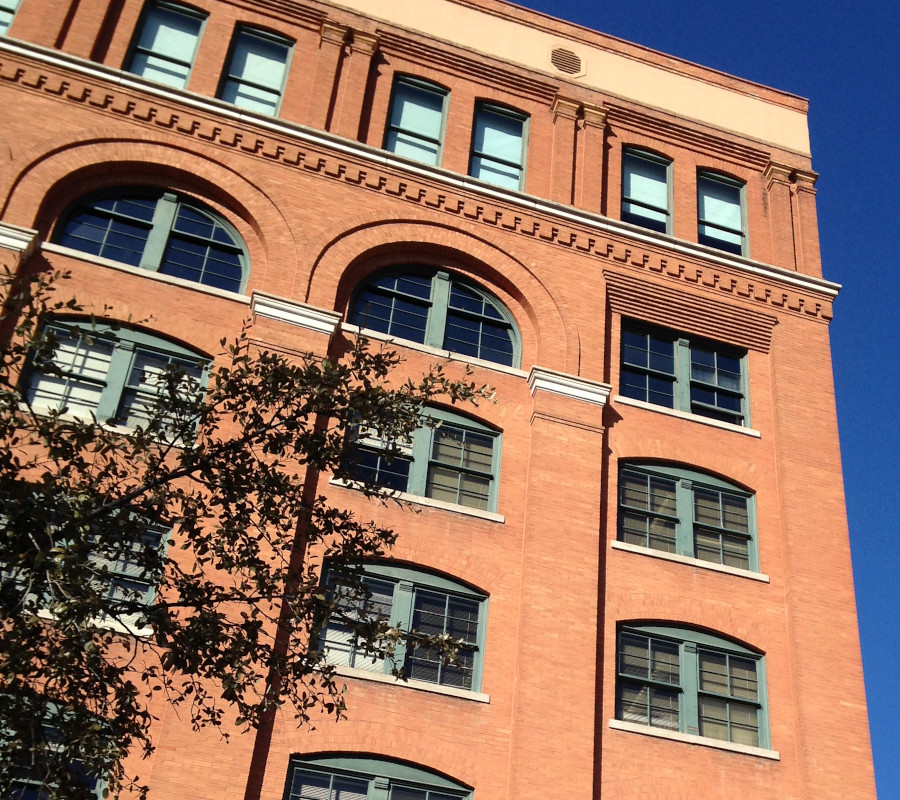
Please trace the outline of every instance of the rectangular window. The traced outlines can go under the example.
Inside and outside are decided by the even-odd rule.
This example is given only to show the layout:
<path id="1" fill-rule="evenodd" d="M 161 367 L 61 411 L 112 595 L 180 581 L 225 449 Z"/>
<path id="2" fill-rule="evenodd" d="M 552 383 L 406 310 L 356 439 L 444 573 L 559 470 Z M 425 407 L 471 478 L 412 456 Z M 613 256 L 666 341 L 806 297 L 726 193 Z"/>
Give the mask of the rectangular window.
<path id="1" fill-rule="evenodd" d="M 440 165 L 446 103 L 449 94 L 447 90 L 423 80 L 407 76 L 396 78 L 393 88 L 388 126 L 385 135 L 384 149 L 420 162 L 436 166 Z"/>
<path id="2" fill-rule="evenodd" d="M 426 415 L 431 419 L 416 430 L 411 441 L 389 448 L 386 443 L 360 430 L 354 459 L 350 470 L 355 479 L 381 485 L 387 489 L 430 498 L 452 504 L 487 511 L 495 511 L 497 478 L 499 471 L 499 437 L 497 433 L 455 414 L 429 409 Z"/>
<path id="3" fill-rule="evenodd" d="M 485 623 L 486 605 L 483 597 L 462 584 L 408 568 L 367 565 L 361 581 L 362 591 L 355 585 L 336 585 L 328 578 L 338 610 L 323 629 L 320 641 L 330 664 L 343 665 L 370 672 L 390 673 L 393 665 L 367 651 L 357 634 L 357 622 L 360 627 L 383 622 L 407 631 L 416 631 L 428 636 L 447 636 L 464 644 L 458 650 L 456 661 L 452 662 L 439 653 L 423 647 L 401 644 L 395 654 L 395 664 L 409 679 L 475 691 L 480 689 L 482 638 Z"/>
<path id="4" fill-rule="evenodd" d="M 628 148 L 623 151 L 622 164 L 622 203 L 621 220 L 663 233 L 670 233 L 669 192 L 669 173 L 672 162 L 657 155 L 638 150 Z"/>
<path id="5" fill-rule="evenodd" d="M 497 186 L 520 190 L 523 185 L 525 132 L 527 117 L 519 112 L 488 104 L 479 104 L 475 113 L 469 174 Z"/>
<path id="6" fill-rule="evenodd" d="M 746 252 L 743 211 L 743 184 L 725 176 L 707 172 L 700 172 L 697 179 L 698 199 L 698 239 L 699 243 L 742 256 Z"/>
<path id="7" fill-rule="evenodd" d="M 280 104 L 292 45 L 288 40 L 267 32 L 248 28 L 242 28 L 235 34 L 219 94 L 220 98 L 241 108 L 269 115 L 276 115 Z"/>
<path id="8" fill-rule="evenodd" d="M 693 337 L 686 337 L 669 330 L 623 321 L 622 330 L 622 361 L 620 377 L 620 393 L 626 397 L 739 425 L 746 425 L 745 378 L 745 352 L 717 343 Z"/>
<path id="9" fill-rule="evenodd" d="M 6 35 L 11 25 L 19 4 L 19 0 L 0 0 L 0 34 Z"/>
<path id="10" fill-rule="evenodd" d="M 758 570 L 758 560 L 755 542 L 755 520 L 752 495 L 713 476 L 689 469 L 642 463 L 622 465 L 619 474 L 619 540 L 633 545 L 696 558 L 700 560 L 744 570 Z"/>
<path id="11" fill-rule="evenodd" d="M 148 6 L 141 20 L 132 48 L 128 71 L 154 81 L 178 88 L 186 88 L 206 16 L 189 8 L 163 2 L 158 2 Z"/>
<path id="12" fill-rule="evenodd" d="M 659 626 L 620 631 L 618 636 L 617 669 L 616 718 L 627 722 L 691 734 L 753 747 L 768 747 L 763 703 L 762 678 L 762 659 L 745 649 L 713 635 L 689 630 Z"/>
<path id="13" fill-rule="evenodd" d="M 24 389 L 29 403 L 40 411 L 63 411 L 74 416 L 133 427 L 147 424 L 153 407 L 161 393 L 169 391 L 169 375 L 178 379 L 178 392 L 199 393 L 205 388 L 207 363 L 183 348 L 156 337 L 122 328 L 114 333 L 107 328 L 53 323 L 44 330 L 53 336 L 55 344 L 52 361 L 32 364 Z"/>

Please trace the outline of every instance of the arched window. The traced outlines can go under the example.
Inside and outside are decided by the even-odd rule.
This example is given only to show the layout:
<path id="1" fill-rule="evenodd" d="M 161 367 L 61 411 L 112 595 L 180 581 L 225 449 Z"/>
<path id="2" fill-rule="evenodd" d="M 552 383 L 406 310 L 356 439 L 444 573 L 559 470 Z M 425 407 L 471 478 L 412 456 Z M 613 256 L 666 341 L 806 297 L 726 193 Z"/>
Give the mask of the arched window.
<path id="1" fill-rule="evenodd" d="M 147 425 L 150 412 L 159 394 L 167 385 L 164 375 L 176 371 L 181 379 L 178 391 L 202 393 L 207 385 L 208 360 L 184 347 L 157 336 L 126 328 L 58 320 L 47 324 L 43 333 L 53 337 L 53 356 L 42 362 L 33 360 L 23 382 L 23 390 L 30 404 L 38 411 L 64 411 L 74 416 L 132 427 Z"/>
<path id="2" fill-rule="evenodd" d="M 326 651 L 328 663 L 377 674 L 390 674 L 394 665 L 409 680 L 476 692 L 480 691 L 487 609 L 486 597 L 458 581 L 418 569 L 382 563 L 360 565 L 352 578 L 345 581 L 328 572 L 325 579 L 343 621 L 332 618 L 320 633 L 319 647 Z M 445 660 L 439 653 L 403 642 L 396 648 L 393 661 L 375 658 L 361 650 L 348 619 L 383 619 L 405 631 L 414 630 L 430 636 L 446 635 L 461 643 L 455 661 Z"/>
<path id="3" fill-rule="evenodd" d="M 653 464 L 630 463 L 619 466 L 619 541 L 633 545 L 694 558 L 703 561 L 744 570 L 759 571 L 756 543 L 754 497 L 747 491 L 707 474 L 691 470 Z"/>
<path id="4" fill-rule="evenodd" d="M 241 291 L 246 283 L 247 259 L 245 247 L 234 229 L 217 213 L 195 200 L 167 191 L 139 188 L 123 188 L 80 199 L 62 218 L 53 239 L 59 244 L 83 252 L 217 288 L 235 292 Z"/>
<path id="5" fill-rule="evenodd" d="M 754 748 L 767 748 L 769 744 L 767 720 L 764 660 L 759 654 L 729 640 L 700 631 L 661 624 L 639 625 L 623 624 L 618 631 L 616 679 L 616 719 L 630 725 L 683 733 Z"/>
<path id="6" fill-rule="evenodd" d="M 520 360 L 519 341 L 510 313 L 495 299 L 482 290 L 445 271 L 410 267 L 401 270 L 379 273 L 371 277 L 357 292 L 350 309 L 349 319 L 351 323 L 403 339 L 509 366 L 517 366 Z"/>
<path id="7" fill-rule="evenodd" d="M 469 800 L 473 794 L 467 787 L 435 772 L 396 761 L 379 757 L 333 755 L 328 757 L 311 758 L 295 757 L 291 760 L 285 796 L 286 800 Z"/>

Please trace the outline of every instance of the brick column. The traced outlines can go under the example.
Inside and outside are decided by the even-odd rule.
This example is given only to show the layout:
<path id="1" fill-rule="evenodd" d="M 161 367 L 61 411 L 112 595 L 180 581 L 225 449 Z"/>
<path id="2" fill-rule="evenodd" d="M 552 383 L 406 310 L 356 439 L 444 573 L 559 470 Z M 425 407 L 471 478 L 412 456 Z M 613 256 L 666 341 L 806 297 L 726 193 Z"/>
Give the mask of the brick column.
<path id="1" fill-rule="evenodd" d="M 522 586 L 517 648 L 517 669 L 514 700 L 516 710 L 512 729 L 508 796 L 521 800 L 564 800 L 593 797 L 596 654 L 598 618 L 601 494 L 604 432 L 602 417 L 610 386 L 535 366 L 528 377 L 533 401 L 522 556 Z"/>
<path id="2" fill-rule="evenodd" d="M 603 196 L 607 166 L 605 159 L 605 139 L 607 111 L 591 104 L 582 104 L 582 115 L 577 136 L 577 146 L 576 169 L 574 185 L 574 205 L 585 210 L 606 214 L 606 198 Z"/>
<path id="3" fill-rule="evenodd" d="M 792 213 L 793 211 L 796 261 L 796 269 L 806 274 L 818 277 L 822 274 L 818 231 L 817 214 L 815 198 L 816 192 L 815 185 L 818 175 L 813 171 L 795 170 L 793 174 L 792 199 Z"/>
<path id="4" fill-rule="evenodd" d="M 791 180 L 793 168 L 770 161 L 766 168 L 764 174 L 768 196 L 768 208 L 771 230 L 773 263 L 777 266 L 793 270 L 797 269 L 797 255 L 795 251 L 795 237 L 794 224 L 795 216 L 792 209 L 792 189 Z"/>
<path id="5" fill-rule="evenodd" d="M 50 0 L 50 2 L 40 3 L 21 2 L 10 27 L 9 34 L 11 38 L 24 40 L 43 46 L 53 48 L 58 46 L 58 39 L 63 33 L 74 11 L 70 0 Z"/>
<path id="6" fill-rule="evenodd" d="M 331 127 L 334 132 L 349 139 L 359 140 L 362 112 L 372 59 L 378 48 L 378 40 L 376 36 L 358 31 L 354 31 L 348 60 L 341 74 L 339 94 L 334 118 Z"/>
<path id="7" fill-rule="evenodd" d="M 573 203 L 573 181 L 575 161 L 575 132 L 579 106 L 577 101 L 558 96 L 554 99 L 551 109 L 553 117 L 553 139 L 551 159 L 551 200 L 567 204 Z"/>
<path id="8" fill-rule="evenodd" d="M 315 78 L 312 84 L 313 90 L 306 116 L 306 122 L 309 126 L 323 130 L 327 130 L 332 103 L 336 91 L 341 61 L 348 32 L 348 27 L 326 20 L 322 25 L 320 45 L 315 68 Z"/>

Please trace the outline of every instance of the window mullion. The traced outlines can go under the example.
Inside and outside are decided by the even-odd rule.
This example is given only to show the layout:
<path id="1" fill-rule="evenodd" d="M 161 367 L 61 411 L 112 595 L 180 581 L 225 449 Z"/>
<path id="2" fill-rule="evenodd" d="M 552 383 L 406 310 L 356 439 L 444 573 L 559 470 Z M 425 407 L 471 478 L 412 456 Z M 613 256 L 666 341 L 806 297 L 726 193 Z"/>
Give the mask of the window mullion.
<path id="1" fill-rule="evenodd" d="M 684 411 L 691 411 L 691 397 L 690 393 L 691 379 L 691 362 L 690 341 L 685 338 L 680 338 L 675 341 L 676 372 L 675 401 L 675 408 Z"/>
<path id="2" fill-rule="evenodd" d="M 677 515 L 676 526 L 676 553 L 694 557 L 694 517 L 693 484 L 691 480 L 683 479 L 675 481 L 676 489 L 676 511 Z"/>
<path id="3" fill-rule="evenodd" d="M 418 496 L 424 496 L 430 459 L 433 434 L 433 428 L 428 424 L 424 424 L 417 428 L 413 435 L 412 450 L 412 460 L 409 472 L 408 493 Z"/>
<path id="4" fill-rule="evenodd" d="M 699 735 L 699 662 L 696 643 L 690 642 L 684 642 L 681 647 L 681 670 L 680 677 L 682 690 L 680 708 L 680 717 L 681 729 L 685 732 L 692 735 Z"/>
<path id="5" fill-rule="evenodd" d="M 116 342 L 111 358 L 105 386 L 98 403 L 96 414 L 97 420 L 103 423 L 116 417 L 123 393 L 131 369 L 134 353 L 134 342 L 120 340 Z"/>
<path id="6" fill-rule="evenodd" d="M 160 267 L 170 233 L 173 227 L 178 204 L 175 195 L 166 192 L 157 203 L 153 218 L 152 226 L 147 239 L 140 265 L 144 269 L 158 271 Z"/>
<path id="7" fill-rule="evenodd" d="M 408 632 L 411 628 L 412 623 L 414 600 L 414 584 L 406 580 L 401 580 L 395 586 L 393 598 L 392 615 L 390 620 L 392 625 L 397 625 L 403 630 Z M 395 667 L 401 670 L 405 670 L 405 665 L 407 653 L 407 643 L 401 639 L 397 644 L 395 651 Z"/>
<path id="8" fill-rule="evenodd" d="M 428 320 L 428 326 L 426 334 L 426 344 L 438 348 L 443 348 L 450 297 L 450 277 L 448 273 L 439 270 L 435 275 L 432 284 L 432 304 Z"/>

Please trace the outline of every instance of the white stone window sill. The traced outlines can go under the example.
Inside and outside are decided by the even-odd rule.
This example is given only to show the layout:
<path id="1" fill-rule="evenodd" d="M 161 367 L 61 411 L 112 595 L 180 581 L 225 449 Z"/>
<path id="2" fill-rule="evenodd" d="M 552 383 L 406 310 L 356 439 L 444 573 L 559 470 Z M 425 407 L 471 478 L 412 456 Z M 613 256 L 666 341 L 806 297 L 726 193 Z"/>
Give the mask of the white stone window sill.
<path id="1" fill-rule="evenodd" d="M 375 331 L 344 322 L 341 327 L 346 332 L 354 334 L 361 334 L 369 339 L 386 342 L 432 355 L 442 359 L 459 362 L 508 374 L 520 378 L 527 379 L 529 372 L 516 368 L 442 349 L 433 347 L 409 340 Z"/>
<path id="2" fill-rule="evenodd" d="M 654 404 L 631 398 L 616 395 L 614 399 L 616 404 L 630 406 L 683 419 L 713 427 L 738 433 L 755 438 L 761 438 L 761 433 L 757 430 L 695 414 Z"/>
<path id="3" fill-rule="evenodd" d="M 481 703 L 490 703 L 490 695 L 464 689 L 410 679 L 406 680 L 391 675 L 359 669 L 347 666 L 336 666 L 335 670 L 336 674 L 341 676 L 404 687 L 420 691 L 443 695 Z"/>
<path id="4" fill-rule="evenodd" d="M 44 251 L 54 253 L 157 281 L 248 305 L 251 299 L 246 295 L 208 286 L 195 282 L 172 276 L 163 275 L 155 271 L 132 266 L 102 257 L 96 256 L 71 248 L 48 242 L 43 242 L 40 248 Z"/>
<path id="5" fill-rule="evenodd" d="M 616 540 L 611 543 L 611 547 L 615 549 L 684 564 L 694 567 L 767 583 L 769 582 L 769 576 L 761 573 L 706 561 L 693 557 L 659 550 Z"/>
<path id="6" fill-rule="evenodd" d="M 472 508 L 439 500 L 397 491 L 390 491 L 386 490 L 374 496 L 384 500 L 395 500 L 399 502 L 435 508 L 499 523 L 505 523 L 504 515 Z M 330 479 L 329 484 L 355 490 L 359 490 L 362 486 L 356 482 L 334 479 Z"/>
<path id="7" fill-rule="evenodd" d="M 614 719 L 609 721 L 610 729 L 639 734 L 659 738 L 734 752 L 740 754 L 773 760 L 780 760 L 780 754 L 773 750 L 734 743 L 706 737 L 694 735 Z"/>
<path id="8" fill-rule="evenodd" d="M 138 638 L 147 638 L 153 634 L 153 629 L 149 626 L 145 626 L 137 627 L 133 622 L 126 619 L 114 619 L 104 615 L 95 618 L 91 620 L 91 624 L 98 628 L 124 634 Z M 47 609 L 43 608 L 37 611 L 36 616 L 41 619 L 52 621 L 56 621 L 56 616 Z"/>

